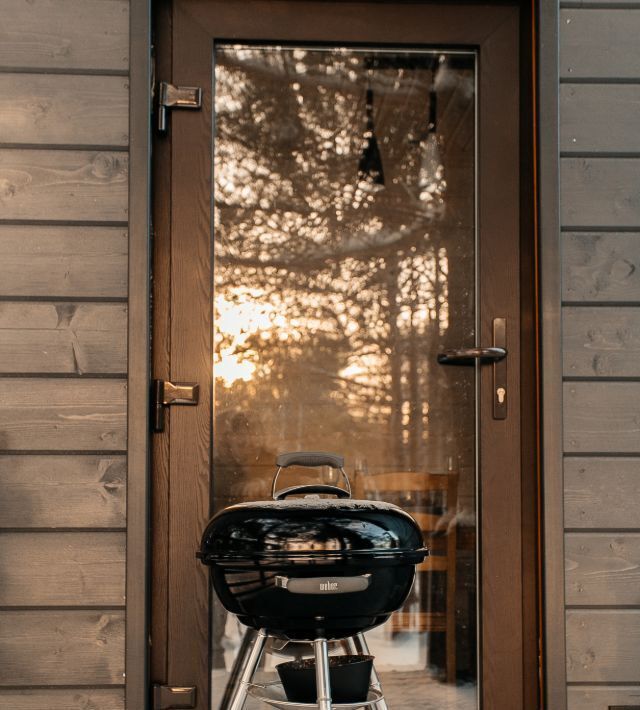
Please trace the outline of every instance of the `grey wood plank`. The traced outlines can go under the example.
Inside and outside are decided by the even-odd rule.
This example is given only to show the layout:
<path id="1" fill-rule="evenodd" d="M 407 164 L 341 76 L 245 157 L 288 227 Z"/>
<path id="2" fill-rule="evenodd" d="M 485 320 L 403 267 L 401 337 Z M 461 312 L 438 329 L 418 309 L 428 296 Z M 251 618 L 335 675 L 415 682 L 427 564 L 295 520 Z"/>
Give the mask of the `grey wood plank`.
<path id="1" fill-rule="evenodd" d="M 560 149 L 565 152 L 640 152 L 640 132 L 636 129 L 640 122 L 640 85 L 595 84 L 560 84 Z"/>
<path id="2" fill-rule="evenodd" d="M 601 528 L 605 529 L 640 528 L 640 458 L 627 458 L 571 457 L 564 460 L 564 504 L 565 524 L 566 528 Z"/>
<path id="3" fill-rule="evenodd" d="M 0 690 L 0 707 L 9 710 L 124 710 L 124 691 L 118 688 L 110 689 L 85 689 L 81 688 L 65 689 L 57 689 L 50 688 L 43 690 Z"/>
<path id="4" fill-rule="evenodd" d="M 44 610 L 10 611 L 0 611 L 0 686 L 35 685 L 106 685 L 123 683 L 124 663 L 124 611 L 81 610 L 49 611 Z"/>
<path id="5" fill-rule="evenodd" d="M 0 304 L 0 372 L 11 373 L 127 373 L 127 310 L 125 304 L 94 304 L 12 302 Z"/>
<path id="6" fill-rule="evenodd" d="M 84 450 L 105 451 L 126 449 L 126 383 L 120 380 L 3 378 L 0 390 L 0 450 Z"/>
<path id="7" fill-rule="evenodd" d="M 636 78 L 640 76 L 637 38 L 640 34 L 640 9 L 565 9 L 560 11 L 560 75 L 564 78 Z"/>
<path id="8" fill-rule="evenodd" d="M 78 69 L 125 70 L 128 66 L 129 47 L 128 4 L 125 0 L 3 0 L 3 20 L 0 26 L 0 67 L 40 67 L 50 69 Z"/>
<path id="9" fill-rule="evenodd" d="M 640 182 L 640 159 L 630 158 L 562 158 L 561 163 L 561 224 L 565 227 L 635 227 L 640 225 L 640 200 L 637 187 Z"/>
<path id="10" fill-rule="evenodd" d="M 640 302 L 640 233 L 565 233 L 563 241 L 563 297 L 565 301 L 592 301 L 596 302 L 619 301 L 631 301 Z"/>
<path id="11" fill-rule="evenodd" d="M 563 344 L 564 376 L 635 377 L 640 376 L 640 308 L 567 307 L 563 309 Z"/>
<path id="12" fill-rule="evenodd" d="M 126 229 L 109 227 L 69 227 L 0 225 L 0 296 L 21 296 L 121 298 L 127 296 L 127 269 L 128 235 Z"/>
<path id="13" fill-rule="evenodd" d="M 116 76 L 47 75 L 16 73 L 0 73 L 0 142 L 7 144 L 32 144 L 89 145 L 128 146 L 128 78 Z"/>
<path id="14" fill-rule="evenodd" d="M 126 460 L 124 456 L 105 456 L 83 455 L 73 456 L 5 455 L 0 458 L 0 528 L 81 528 L 124 527 L 126 520 Z"/>
<path id="15" fill-rule="evenodd" d="M 568 610 L 566 615 L 567 655 L 567 676 L 569 682 L 589 682 L 634 683 L 640 681 L 640 666 L 637 661 L 640 650 L 640 610 Z"/>
<path id="16" fill-rule="evenodd" d="M 640 382 L 571 382 L 564 385 L 564 446 L 566 452 L 637 452 L 640 448 Z"/>
<path id="17" fill-rule="evenodd" d="M 571 605 L 640 605 L 640 534 L 630 533 L 621 534 L 601 533 L 568 533 L 565 537 L 565 582 L 566 604 Z"/>
<path id="18" fill-rule="evenodd" d="M 613 705 L 630 706 L 636 706 L 640 705 L 640 687 L 636 686 L 614 686 L 608 687 L 568 687 L 568 710 L 609 710 L 609 706 Z"/>
<path id="19" fill-rule="evenodd" d="M 43 533 L 5 532 L 0 534 L 0 606 L 112 606 L 125 605 L 125 533 L 105 532 L 90 533 L 86 532 Z"/>
<path id="20" fill-rule="evenodd" d="M 101 152 L 66 150 L 38 150 L 4 149 L 0 151 L 0 219 L 127 221 L 128 178 L 128 155 L 123 152 Z"/>

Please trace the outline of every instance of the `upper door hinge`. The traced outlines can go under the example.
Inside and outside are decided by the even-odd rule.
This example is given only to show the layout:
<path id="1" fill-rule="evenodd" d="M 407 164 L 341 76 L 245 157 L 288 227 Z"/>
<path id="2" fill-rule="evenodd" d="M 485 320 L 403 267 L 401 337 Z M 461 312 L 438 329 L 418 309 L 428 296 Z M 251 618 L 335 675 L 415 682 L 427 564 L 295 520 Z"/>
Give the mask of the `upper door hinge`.
<path id="1" fill-rule="evenodd" d="M 156 379 L 152 381 L 151 396 L 151 415 L 153 431 L 157 433 L 164 431 L 165 415 L 165 408 L 170 405 L 197 405 L 199 400 L 199 385 L 194 383 L 173 383 L 166 380 Z"/>
<path id="2" fill-rule="evenodd" d="M 175 86 L 167 82 L 159 82 L 157 85 L 157 127 L 159 132 L 166 132 L 167 128 L 167 111 L 170 109 L 188 109 L 197 110 L 202 107 L 202 89 L 198 87 Z"/>
<path id="3" fill-rule="evenodd" d="M 196 707 L 197 695 L 196 687 L 176 687 L 161 685 L 153 685 L 153 710 L 190 710 Z"/>

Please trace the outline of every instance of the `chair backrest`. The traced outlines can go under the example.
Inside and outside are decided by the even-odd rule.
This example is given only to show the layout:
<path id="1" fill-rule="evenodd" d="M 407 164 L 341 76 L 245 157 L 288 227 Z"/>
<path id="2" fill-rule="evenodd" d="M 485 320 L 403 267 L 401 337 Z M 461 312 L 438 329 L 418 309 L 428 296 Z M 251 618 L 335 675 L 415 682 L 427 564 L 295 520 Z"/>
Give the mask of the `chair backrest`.
<path id="1" fill-rule="evenodd" d="M 407 507 L 409 512 L 424 532 L 432 532 L 438 529 L 444 515 L 451 517 L 455 514 L 457 503 L 457 495 L 458 475 L 453 473 L 440 474 L 413 472 L 394 472 L 367 476 L 362 481 L 366 496 L 398 503 L 403 507 Z M 437 503 L 443 514 L 419 511 L 424 505 L 434 492 L 439 493 Z M 398 499 L 408 493 L 413 500 L 410 505 L 404 506 Z"/>

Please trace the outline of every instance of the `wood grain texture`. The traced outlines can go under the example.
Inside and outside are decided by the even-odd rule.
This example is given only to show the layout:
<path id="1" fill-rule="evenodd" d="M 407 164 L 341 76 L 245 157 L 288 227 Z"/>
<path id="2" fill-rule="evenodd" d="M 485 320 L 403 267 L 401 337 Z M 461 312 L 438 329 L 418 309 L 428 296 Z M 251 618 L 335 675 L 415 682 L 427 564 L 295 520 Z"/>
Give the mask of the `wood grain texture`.
<path id="1" fill-rule="evenodd" d="M 569 682 L 595 682 L 632 683 L 640 681 L 640 666 L 637 661 L 640 650 L 640 610 L 568 610 L 566 615 L 567 653 L 567 673 Z"/>
<path id="2" fill-rule="evenodd" d="M 35 685 L 97 685 L 122 684 L 124 669 L 124 612 L 92 610 L 82 611 L 28 611 L 0 611 L 0 686 Z"/>
<path id="3" fill-rule="evenodd" d="M 15 73 L 0 74 L 0 142 L 5 143 L 80 145 L 128 146 L 128 77 L 114 76 L 46 75 Z"/>
<path id="4" fill-rule="evenodd" d="M 564 446 L 566 452 L 637 452 L 640 448 L 640 382 L 572 382 L 564 384 Z"/>
<path id="5" fill-rule="evenodd" d="M 640 182 L 640 159 L 628 158 L 562 158 L 561 163 L 561 222 L 564 227 L 634 227 L 640 225 L 640 193 L 636 187 Z"/>
<path id="6" fill-rule="evenodd" d="M 127 296 L 127 269 L 128 235 L 126 229 L 106 227 L 65 227 L 0 225 L 0 295 L 5 296 L 105 298 L 121 298 Z"/>
<path id="7" fill-rule="evenodd" d="M 124 691 L 118 688 L 110 689 L 54 689 L 50 688 L 45 690 L 0 690 L 0 707 L 9 710 L 124 710 Z"/>
<path id="8" fill-rule="evenodd" d="M 636 706 L 640 705 L 640 687 L 636 686 L 615 686 L 611 687 L 568 687 L 568 710 L 609 710 L 609 706 L 613 705 L 630 706 Z"/>
<path id="9" fill-rule="evenodd" d="M 127 310 L 125 304 L 99 304 L 45 303 L 22 302 L 18 303 L 0 303 L 0 372 L 41 373 L 72 373 L 76 374 L 99 373 L 127 373 Z"/>
<path id="10" fill-rule="evenodd" d="M 566 580 L 566 604 L 571 605 L 640 605 L 640 534 L 578 533 L 569 533 L 565 535 Z"/>
<path id="11" fill-rule="evenodd" d="M 118 380 L 4 378 L 0 390 L 0 449 L 9 451 L 14 450 L 126 450 L 126 382 Z"/>
<path id="12" fill-rule="evenodd" d="M 560 75 L 564 78 L 635 78 L 640 76 L 640 66 L 637 61 L 638 53 L 637 37 L 640 33 L 640 9 L 566 9 L 560 11 Z"/>
<path id="13" fill-rule="evenodd" d="M 0 457 L 0 528 L 81 528 L 124 527 L 126 520 L 126 460 L 124 456 L 115 457 L 87 455 L 72 456 L 7 455 Z"/>
<path id="14" fill-rule="evenodd" d="M 50 69 L 80 69 L 125 70 L 128 66 L 129 50 L 128 2 L 124 0 L 3 0 L 3 21 L 0 27 L 0 67 L 38 67 Z"/>
<path id="15" fill-rule="evenodd" d="M 640 459 L 632 458 L 587 458 L 571 457 L 564 460 L 564 502 L 565 524 L 566 528 L 640 528 Z"/>
<path id="16" fill-rule="evenodd" d="M 563 240 L 563 300 L 568 301 L 592 301 L 596 302 L 619 301 L 640 301 L 640 233 L 565 233 Z"/>
<path id="17" fill-rule="evenodd" d="M 15 533 L 5 532 L 0 534 L 0 606 L 112 606 L 125 605 L 125 533 L 100 532 L 96 533 L 69 532 L 61 533 Z"/>
<path id="18" fill-rule="evenodd" d="M 0 219 L 57 220 L 87 220 L 126 221 L 128 210 L 128 155 L 123 152 L 109 152 L 5 149 L 0 151 Z"/>
<path id="19" fill-rule="evenodd" d="M 640 376 L 640 308 L 604 308 L 603 307 L 563 308 L 563 344 L 564 376 L 635 377 Z"/>
<path id="20" fill-rule="evenodd" d="M 640 152 L 640 132 L 636 129 L 640 122 L 640 87 L 636 85 L 578 84 L 560 84 L 560 150 L 566 152 L 576 151 L 591 152 Z"/>

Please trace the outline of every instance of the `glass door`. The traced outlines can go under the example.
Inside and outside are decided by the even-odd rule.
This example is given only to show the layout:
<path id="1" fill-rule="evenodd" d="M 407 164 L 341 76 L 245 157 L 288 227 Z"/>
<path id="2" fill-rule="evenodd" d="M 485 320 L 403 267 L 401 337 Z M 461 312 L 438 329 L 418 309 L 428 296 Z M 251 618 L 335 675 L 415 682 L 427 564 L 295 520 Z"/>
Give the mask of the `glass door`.
<path id="1" fill-rule="evenodd" d="M 476 345 L 476 250 L 477 52 L 439 47 L 424 49 L 216 42 L 214 49 L 213 216 L 214 397 L 212 498 L 215 511 L 237 502 L 268 498 L 277 452 L 322 449 L 343 454 L 356 497 L 395 502 L 415 517 L 433 556 L 419 567 L 410 597 L 386 624 L 366 634 L 390 705 L 395 710 L 422 708 L 466 710 L 477 707 L 478 656 L 476 369 L 438 365 L 437 354 L 447 348 Z M 222 692 L 243 630 L 214 600 L 211 631 L 214 707 Z M 333 483 L 331 468 L 317 474 Z"/>

